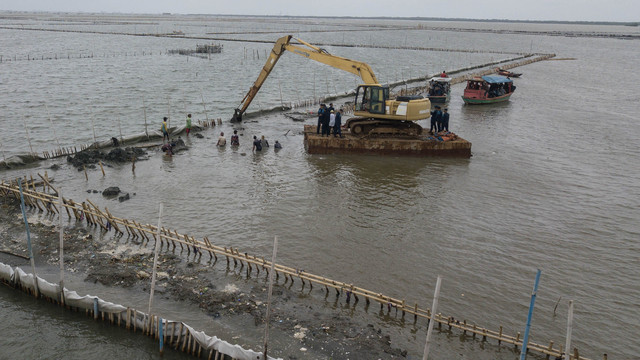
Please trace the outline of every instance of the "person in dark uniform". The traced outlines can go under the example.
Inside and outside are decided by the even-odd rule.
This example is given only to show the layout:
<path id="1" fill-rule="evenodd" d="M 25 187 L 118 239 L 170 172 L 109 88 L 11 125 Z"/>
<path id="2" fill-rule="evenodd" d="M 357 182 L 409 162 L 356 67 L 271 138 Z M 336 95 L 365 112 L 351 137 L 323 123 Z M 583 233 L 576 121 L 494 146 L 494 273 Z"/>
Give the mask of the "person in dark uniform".
<path id="1" fill-rule="evenodd" d="M 325 105 L 325 110 L 322 116 L 322 122 L 321 120 L 322 126 L 322 136 L 326 135 L 330 137 L 331 130 L 329 125 L 330 119 L 330 111 L 326 107 Z"/>
<path id="2" fill-rule="evenodd" d="M 446 107 L 442 115 L 442 124 L 443 130 L 447 131 L 448 133 L 449 129 L 449 118 L 450 116 Z"/>
<path id="3" fill-rule="evenodd" d="M 440 120 L 441 115 L 440 106 L 435 106 L 435 110 L 431 112 L 431 114 L 430 133 L 434 134 L 433 133 L 438 131 L 438 124 Z"/>
<path id="4" fill-rule="evenodd" d="M 326 111 L 326 107 L 325 104 L 320 104 L 320 108 L 318 110 L 317 114 L 318 114 L 317 133 L 318 134 L 320 134 L 321 124 L 322 126 L 323 115 Z"/>
<path id="5" fill-rule="evenodd" d="M 343 110 L 341 107 L 340 110 L 336 113 L 334 126 L 333 131 L 333 133 L 334 137 L 340 136 L 338 137 L 342 138 L 341 129 L 341 121 Z"/>

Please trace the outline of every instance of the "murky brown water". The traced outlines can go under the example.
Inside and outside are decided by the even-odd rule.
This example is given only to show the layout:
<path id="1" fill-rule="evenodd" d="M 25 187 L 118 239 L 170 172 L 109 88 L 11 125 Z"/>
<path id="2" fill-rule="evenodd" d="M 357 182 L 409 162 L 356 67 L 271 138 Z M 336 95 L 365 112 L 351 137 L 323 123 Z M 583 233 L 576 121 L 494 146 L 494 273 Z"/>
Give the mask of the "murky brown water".
<path id="1" fill-rule="evenodd" d="M 637 67 L 640 51 L 635 41 L 603 39 L 407 30 L 346 32 L 344 22 L 320 21 L 318 25 L 244 21 L 206 22 L 169 19 L 144 25 L 126 25 L 128 31 L 161 33 L 179 29 L 193 34 L 264 27 L 291 32 L 308 41 L 392 44 L 517 52 L 552 52 L 578 60 L 540 62 L 518 69 L 517 92 L 508 103 L 485 107 L 464 106 L 460 98 L 463 85 L 454 85 L 450 107 L 452 130 L 473 143 L 471 159 L 400 158 L 373 156 L 309 156 L 303 150 L 300 124 L 277 114 L 258 117 L 241 124 L 240 150 L 214 148 L 218 130 L 231 134 L 231 123 L 204 132 L 205 139 L 188 139 L 189 151 L 168 159 L 154 153 L 149 161 L 138 162 L 134 176 L 128 166 L 107 168 L 107 177 L 91 170 L 88 181 L 71 167 L 49 172 L 63 188 L 66 196 L 79 200 L 87 198 L 117 215 L 155 224 L 159 202 L 164 202 L 164 226 L 267 257 L 274 234 L 280 238 L 279 262 L 429 307 L 437 275 L 443 275 L 440 312 L 493 328 L 503 325 L 508 333 L 523 332 L 536 267 L 543 270 L 530 341 L 564 343 L 568 298 L 576 302 L 573 338 L 582 355 L 597 359 L 606 351 L 611 358 L 635 358 L 640 347 L 629 334 L 640 332 L 639 234 L 640 152 L 635 145 L 640 129 L 637 120 L 638 93 L 632 90 L 640 83 Z M 119 122 L 124 135 L 144 130 L 143 97 L 148 123 L 159 126 L 159 119 L 169 113 L 180 124 L 185 111 L 196 114 L 196 118 L 229 118 L 265 61 L 251 58 L 251 50 L 268 51 L 270 44 L 224 42 L 224 52 L 209 60 L 164 55 L 126 56 L 122 53 L 194 47 L 196 40 L 3 30 L 0 45 L 6 54 L 114 54 L 86 59 L 2 62 L 0 68 L 2 150 L 8 155 L 29 150 L 21 118 L 25 116 L 34 147 L 40 150 L 56 148 L 44 103 L 51 114 L 59 141 L 64 146 L 93 141 L 92 117 L 98 139 L 119 135 Z M 281 98 L 295 101 L 347 90 L 358 81 L 351 76 L 292 55 L 283 57 L 255 101 L 252 110 L 278 105 Z M 504 54 L 479 54 L 334 47 L 331 52 L 369 63 L 384 82 L 510 57 Z M 440 334 L 435 339 L 435 358 L 514 358 L 511 352 Z M 355 310 L 353 317 L 367 317 L 393 335 L 392 341 L 418 359 L 424 345 L 424 329 L 415 330 L 391 320 Z M 4 294 L 0 301 L 6 320 L 17 325 L 32 309 L 22 310 L 20 295 Z M 285 145 L 280 152 L 251 153 L 250 137 L 262 134 Z M 85 191 L 115 185 L 136 196 L 122 204 Z M 54 162 L 45 162 L 32 169 L 1 172 L 2 179 L 43 171 Z M 77 342 L 90 344 L 92 335 L 84 336 L 83 320 L 64 320 L 77 325 Z M 638 31 L 627 27 L 580 27 L 578 31 Z M 33 329 L 26 325 L 11 342 L 20 352 L 19 340 Z M 339 30 L 331 33 L 306 33 L 302 31 L 319 27 Z M 29 23 L 39 27 L 61 27 L 39 19 Z M 276 40 L 277 33 L 241 37 Z M 117 342 L 117 330 L 105 335 L 105 342 Z M 561 297 L 556 316 L 552 312 Z M 202 96 L 209 112 L 204 114 Z"/>

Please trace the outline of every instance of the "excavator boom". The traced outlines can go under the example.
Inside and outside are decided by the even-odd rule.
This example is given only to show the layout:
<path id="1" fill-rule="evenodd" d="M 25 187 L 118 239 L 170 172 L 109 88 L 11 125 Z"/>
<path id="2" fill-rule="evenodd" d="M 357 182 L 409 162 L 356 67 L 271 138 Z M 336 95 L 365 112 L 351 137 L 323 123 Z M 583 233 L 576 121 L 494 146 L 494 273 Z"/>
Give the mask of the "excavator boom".
<path id="1" fill-rule="evenodd" d="M 391 99 L 388 86 L 380 85 L 371 68 L 365 63 L 330 54 L 325 50 L 299 39 L 295 39 L 299 44 L 291 44 L 292 36 L 288 35 L 277 40 L 259 76 L 243 99 L 239 108 L 236 109 L 231 121 L 240 121 L 243 115 L 279 59 L 286 50 L 304 57 L 359 76 L 363 82 L 356 90 L 354 118 L 348 119 L 345 124 L 349 129 L 350 133 L 357 136 L 370 135 L 417 136 L 421 134 L 423 128 L 415 122 L 430 117 L 430 101 L 420 96 L 405 96 Z"/>
<path id="2" fill-rule="evenodd" d="M 288 35 L 277 40 L 262 70 L 253 85 L 241 101 L 240 107 L 236 108 L 233 116 L 231 120 L 233 122 L 241 120 L 243 115 L 254 98 L 277 62 L 285 50 L 285 45 L 289 44 L 292 35 Z"/>
<path id="3" fill-rule="evenodd" d="M 253 85 L 242 100 L 240 106 L 236 109 L 231 121 L 240 121 L 243 115 L 251 103 L 269 75 L 279 59 L 285 51 L 289 51 L 293 53 L 345 71 L 349 72 L 358 76 L 362 79 L 364 84 L 378 84 L 377 78 L 368 64 L 329 54 L 326 50 L 317 47 L 299 39 L 294 39 L 306 47 L 290 44 L 292 37 L 290 34 L 277 40 L 262 70 Z"/>

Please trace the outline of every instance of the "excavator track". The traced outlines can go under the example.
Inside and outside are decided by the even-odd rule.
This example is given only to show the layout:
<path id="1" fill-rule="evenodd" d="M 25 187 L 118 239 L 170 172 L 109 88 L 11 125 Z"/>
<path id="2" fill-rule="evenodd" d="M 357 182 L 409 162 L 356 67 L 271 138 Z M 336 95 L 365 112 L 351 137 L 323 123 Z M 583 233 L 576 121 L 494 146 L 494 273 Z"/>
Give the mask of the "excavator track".
<path id="1" fill-rule="evenodd" d="M 346 125 L 352 135 L 359 136 L 401 137 L 419 137 L 422 132 L 423 128 L 419 125 L 412 121 L 382 120 L 371 118 L 356 117 L 347 119 Z"/>

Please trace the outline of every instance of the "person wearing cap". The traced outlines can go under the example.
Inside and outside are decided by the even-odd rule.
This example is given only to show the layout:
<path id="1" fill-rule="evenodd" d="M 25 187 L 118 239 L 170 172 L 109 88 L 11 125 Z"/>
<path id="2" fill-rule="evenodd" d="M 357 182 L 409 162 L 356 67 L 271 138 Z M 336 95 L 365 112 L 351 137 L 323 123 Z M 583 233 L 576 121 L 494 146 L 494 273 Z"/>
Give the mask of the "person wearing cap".
<path id="1" fill-rule="evenodd" d="M 324 112 L 325 114 L 326 108 L 325 104 L 321 103 L 317 113 L 318 115 L 317 129 L 316 133 L 319 134 L 320 134 L 321 125 L 322 125 L 323 116 Z"/>
<path id="2" fill-rule="evenodd" d="M 167 121 L 169 119 L 166 117 L 164 117 L 163 120 L 161 127 L 161 130 L 163 134 L 163 143 L 165 138 L 166 136 L 167 141 L 169 141 L 169 137 Z"/>
<path id="3" fill-rule="evenodd" d="M 433 133 L 438 131 L 438 124 L 440 120 L 441 114 L 440 110 L 440 106 L 435 106 L 435 110 L 431 112 L 430 133 L 433 134 Z"/>
<path id="4" fill-rule="evenodd" d="M 449 129 L 449 118 L 450 116 L 446 107 L 442 115 L 442 124 L 443 130 L 447 131 L 448 133 Z"/>
<path id="5" fill-rule="evenodd" d="M 342 138 L 341 129 L 341 121 L 343 110 L 341 107 L 338 112 L 335 115 L 335 120 L 333 130 L 334 137 L 340 136 L 340 138 Z"/>

